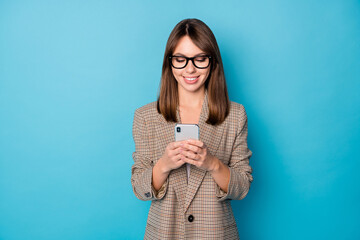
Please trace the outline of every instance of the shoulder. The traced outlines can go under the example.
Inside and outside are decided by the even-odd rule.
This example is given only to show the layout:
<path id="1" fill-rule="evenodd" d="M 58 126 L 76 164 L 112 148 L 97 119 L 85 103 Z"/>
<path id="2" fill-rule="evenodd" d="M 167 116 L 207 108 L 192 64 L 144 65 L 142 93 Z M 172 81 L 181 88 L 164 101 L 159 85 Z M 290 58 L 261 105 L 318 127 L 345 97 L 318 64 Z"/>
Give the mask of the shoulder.
<path id="1" fill-rule="evenodd" d="M 233 118 L 235 118 L 239 120 L 240 119 L 238 118 L 243 119 L 247 118 L 245 108 L 243 105 L 236 102 L 231 101 L 230 104 L 230 111 L 228 117 Z"/>
<path id="2" fill-rule="evenodd" d="M 230 110 L 225 122 L 227 122 L 229 128 L 232 128 L 237 130 L 235 131 L 240 131 L 247 123 L 247 115 L 245 109 L 245 107 L 241 104 L 231 101 L 230 104 Z"/>
<path id="3" fill-rule="evenodd" d="M 139 118 L 139 117 L 144 119 L 145 120 L 151 119 L 157 117 L 159 114 L 157 110 L 157 101 L 155 101 L 150 103 L 149 103 L 136 109 L 135 112 L 134 116 L 135 118 Z"/>

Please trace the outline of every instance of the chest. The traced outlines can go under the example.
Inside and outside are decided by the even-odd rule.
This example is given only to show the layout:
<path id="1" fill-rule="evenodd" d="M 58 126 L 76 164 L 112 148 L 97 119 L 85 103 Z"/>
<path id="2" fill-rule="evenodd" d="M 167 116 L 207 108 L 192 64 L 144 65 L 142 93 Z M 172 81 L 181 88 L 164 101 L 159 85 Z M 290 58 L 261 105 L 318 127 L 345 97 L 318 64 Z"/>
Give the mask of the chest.
<path id="1" fill-rule="evenodd" d="M 201 107 L 194 107 L 192 108 L 188 107 L 184 107 L 180 106 L 179 108 L 179 112 L 181 121 L 181 123 L 186 124 L 197 124 L 199 121 L 200 116 L 201 112 Z"/>

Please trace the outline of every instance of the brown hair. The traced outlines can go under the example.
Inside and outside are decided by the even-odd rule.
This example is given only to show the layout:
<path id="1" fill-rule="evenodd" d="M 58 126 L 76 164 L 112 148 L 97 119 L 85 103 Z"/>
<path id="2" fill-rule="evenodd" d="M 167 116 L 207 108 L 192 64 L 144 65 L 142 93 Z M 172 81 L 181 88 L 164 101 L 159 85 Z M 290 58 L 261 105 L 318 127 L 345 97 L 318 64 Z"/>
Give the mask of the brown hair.
<path id="1" fill-rule="evenodd" d="M 179 103 L 178 92 L 178 84 L 172 72 L 169 57 L 172 56 L 177 44 L 182 37 L 189 36 L 195 45 L 211 57 L 210 73 L 205 83 L 205 88 L 208 92 L 208 97 L 209 115 L 206 123 L 214 125 L 221 124 L 225 119 L 229 113 L 230 105 L 222 62 L 220 52 L 214 35 L 209 27 L 203 22 L 197 19 L 184 19 L 175 26 L 168 39 L 165 51 L 163 63 L 160 90 L 157 102 L 157 111 L 162 114 L 166 120 L 175 122 L 177 121 L 176 110 Z"/>

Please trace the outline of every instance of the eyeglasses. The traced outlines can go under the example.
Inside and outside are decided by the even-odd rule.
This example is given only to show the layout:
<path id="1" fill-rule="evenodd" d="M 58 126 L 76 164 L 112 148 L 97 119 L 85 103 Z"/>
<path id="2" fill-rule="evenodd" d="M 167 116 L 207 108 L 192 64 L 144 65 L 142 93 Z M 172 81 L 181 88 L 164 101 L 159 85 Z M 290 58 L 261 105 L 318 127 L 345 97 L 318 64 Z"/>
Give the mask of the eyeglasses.
<path id="1" fill-rule="evenodd" d="M 207 68 L 210 65 L 211 61 L 211 56 L 203 55 L 199 56 L 197 56 L 189 58 L 184 56 L 170 56 L 169 59 L 172 66 L 173 67 L 176 69 L 181 69 L 186 67 L 188 63 L 189 60 L 191 60 L 193 64 L 196 68 L 203 69 Z"/>

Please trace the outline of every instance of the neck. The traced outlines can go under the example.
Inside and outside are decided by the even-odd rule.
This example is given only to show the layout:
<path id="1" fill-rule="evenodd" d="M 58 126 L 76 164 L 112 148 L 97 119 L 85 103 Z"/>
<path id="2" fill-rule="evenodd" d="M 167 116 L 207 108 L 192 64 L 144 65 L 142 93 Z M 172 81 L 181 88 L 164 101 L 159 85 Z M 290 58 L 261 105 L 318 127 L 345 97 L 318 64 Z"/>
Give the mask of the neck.
<path id="1" fill-rule="evenodd" d="M 195 92 L 190 92 L 182 90 L 184 89 L 179 88 L 178 90 L 179 96 L 179 104 L 180 106 L 191 107 L 198 107 L 202 105 L 203 103 L 204 98 L 205 94 L 205 88 L 202 88 Z"/>

